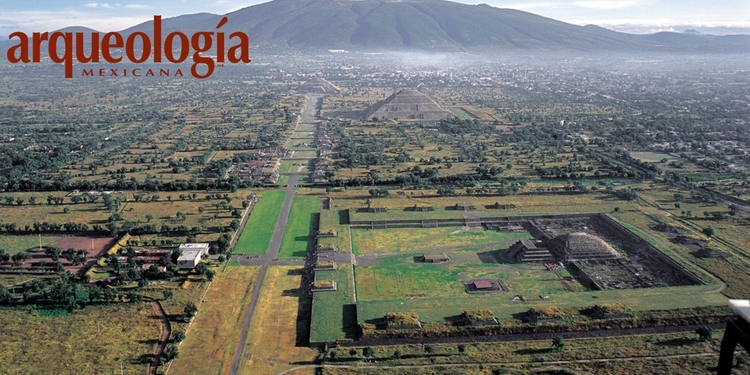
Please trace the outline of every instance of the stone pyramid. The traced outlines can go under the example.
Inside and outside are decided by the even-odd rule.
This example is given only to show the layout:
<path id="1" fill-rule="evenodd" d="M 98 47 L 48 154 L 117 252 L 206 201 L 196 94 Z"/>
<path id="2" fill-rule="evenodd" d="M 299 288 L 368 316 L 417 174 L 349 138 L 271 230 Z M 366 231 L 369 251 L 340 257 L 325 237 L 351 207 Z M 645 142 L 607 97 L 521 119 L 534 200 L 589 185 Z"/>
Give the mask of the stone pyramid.
<path id="1" fill-rule="evenodd" d="M 451 112 L 443 108 L 430 98 L 415 89 L 402 89 L 383 100 L 366 109 L 363 114 L 363 119 L 370 119 L 374 117 L 381 119 L 415 120 L 420 121 L 435 121 L 444 119 L 452 115 Z"/>
<path id="2" fill-rule="evenodd" d="M 299 93 L 318 94 L 324 94 L 335 95 L 340 93 L 341 89 L 337 87 L 325 79 L 316 77 L 309 80 L 303 84 L 298 87 L 295 91 Z"/>

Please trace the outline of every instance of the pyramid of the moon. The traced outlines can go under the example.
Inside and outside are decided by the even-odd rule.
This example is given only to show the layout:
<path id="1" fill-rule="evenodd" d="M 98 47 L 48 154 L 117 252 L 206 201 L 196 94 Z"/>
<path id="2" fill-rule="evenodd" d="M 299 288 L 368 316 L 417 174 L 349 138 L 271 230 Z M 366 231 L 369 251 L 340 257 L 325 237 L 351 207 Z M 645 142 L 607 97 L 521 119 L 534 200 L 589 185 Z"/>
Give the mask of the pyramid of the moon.
<path id="1" fill-rule="evenodd" d="M 387 98 L 375 104 L 364 111 L 363 118 L 368 119 L 375 117 L 382 120 L 389 119 L 428 121 L 435 121 L 444 119 L 452 115 L 451 112 L 443 108 L 430 98 L 415 89 L 403 89 L 393 94 Z"/>
<path id="2" fill-rule="evenodd" d="M 337 87 L 328 81 L 322 78 L 312 78 L 297 88 L 295 91 L 299 93 L 316 94 L 327 94 L 334 95 L 340 93 L 341 89 Z"/>

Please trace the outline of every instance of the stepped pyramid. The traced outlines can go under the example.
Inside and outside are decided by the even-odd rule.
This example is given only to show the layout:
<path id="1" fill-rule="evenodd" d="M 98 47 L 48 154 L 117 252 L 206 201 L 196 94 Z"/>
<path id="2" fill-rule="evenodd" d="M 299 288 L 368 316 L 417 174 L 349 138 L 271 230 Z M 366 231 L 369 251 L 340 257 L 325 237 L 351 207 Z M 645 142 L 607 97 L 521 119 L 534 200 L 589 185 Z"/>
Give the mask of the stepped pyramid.
<path id="1" fill-rule="evenodd" d="M 445 119 L 453 114 L 439 105 L 435 101 L 415 89 L 403 89 L 393 94 L 387 98 L 375 104 L 364 111 L 363 116 L 364 120 L 376 117 L 380 119 L 418 120 L 428 121 L 435 121 Z"/>
<path id="2" fill-rule="evenodd" d="M 518 241 L 509 248 L 509 252 L 511 259 L 514 259 L 519 262 L 528 263 L 544 263 L 555 262 L 555 259 L 548 249 L 541 246 L 541 241 L 525 240 Z"/>
<path id="3" fill-rule="evenodd" d="M 316 77 L 309 80 L 294 90 L 298 93 L 317 94 L 324 94 L 335 95 L 340 93 L 341 89 L 337 87 L 325 79 Z"/>
<path id="4" fill-rule="evenodd" d="M 591 234 L 579 232 L 575 232 L 560 236 L 553 239 L 548 243 L 548 247 L 558 260 L 568 262 L 572 261 L 602 259 L 616 259 L 620 257 L 616 250 L 604 240 L 597 236 Z"/>

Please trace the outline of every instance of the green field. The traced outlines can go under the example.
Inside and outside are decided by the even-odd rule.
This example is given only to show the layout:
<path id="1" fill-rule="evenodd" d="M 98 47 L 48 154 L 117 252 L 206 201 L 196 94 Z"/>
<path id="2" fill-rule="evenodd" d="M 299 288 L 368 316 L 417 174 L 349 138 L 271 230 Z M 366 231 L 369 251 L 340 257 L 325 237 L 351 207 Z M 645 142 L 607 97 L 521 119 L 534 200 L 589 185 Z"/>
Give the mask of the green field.
<path id="1" fill-rule="evenodd" d="M 463 231 L 461 227 L 443 227 L 439 228 L 399 228 L 371 230 L 364 230 L 358 229 L 352 231 L 354 250 L 354 254 L 430 251 L 455 249 L 461 247 L 480 244 L 494 244 L 507 247 L 516 240 L 532 238 L 531 234 L 527 232 L 503 232 L 478 228 L 473 228 L 468 231 Z"/>
<path id="2" fill-rule="evenodd" d="M 522 266 L 494 263 L 481 263 L 475 255 L 474 260 L 460 262 L 455 258 L 471 259 L 471 254 L 449 254 L 451 261 L 443 264 L 416 263 L 411 255 L 405 256 L 391 256 L 379 259 L 379 264 L 375 266 L 357 266 L 356 275 L 358 300 L 363 301 L 427 298 L 431 299 L 464 297 L 477 298 L 489 298 L 482 294 L 470 294 L 466 292 L 463 282 L 478 279 L 498 279 L 503 281 L 511 293 L 500 293 L 499 297 L 504 299 L 509 295 L 521 294 L 533 296 L 563 294 L 565 290 L 556 274 L 548 271 L 542 266 Z M 567 281 L 568 285 L 576 290 L 582 291 L 586 289 L 575 281 Z"/>
<path id="3" fill-rule="evenodd" d="M 272 237 L 286 191 L 284 190 L 269 190 L 259 193 L 260 199 L 256 204 L 252 211 L 241 236 L 234 248 L 233 253 L 238 254 L 262 254 L 266 253 Z"/>
<path id="4" fill-rule="evenodd" d="M 315 235 L 312 225 L 312 215 L 319 210 L 319 200 L 316 196 L 295 196 L 291 209 L 285 233 L 283 238 L 279 255 L 281 259 L 305 257 L 307 251 L 311 240 L 311 236 Z"/>
<path id="5" fill-rule="evenodd" d="M 393 312 L 417 312 L 421 320 L 437 322 L 442 321 L 447 317 L 459 315 L 466 309 L 489 309 L 500 319 L 510 318 L 512 314 L 524 312 L 531 308 L 547 307 L 551 306 L 580 308 L 596 304 L 617 302 L 626 305 L 634 310 L 639 311 L 685 308 L 712 305 L 725 305 L 727 298 L 718 293 L 705 293 L 716 286 L 694 286 L 690 287 L 676 287 L 641 289 L 597 291 L 559 294 L 551 296 L 549 300 L 540 300 L 537 295 L 525 295 L 530 298 L 525 301 L 512 301 L 512 297 L 517 293 L 500 293 L 488 296 L 470 295 L 463 297 L 424 299 L 426 298 L 408 298 L 374 301 L 357 301 L 357 317 L 360 322 L 382 318 L 385 314 Z"/>
<path id="6" fill-rule="evenodd" d="M 316 292 L 313 296 L 313 306 L 310 338 L 311 342 L 335 341 L 341 339 L 354 337 L 357 325 L 351 285 L 351 265 L 344 264 L 334 271 L 319 271 L 317 277 L 321 280 L 333 280 L 337 282 L 337 291 L 331 292 Z"/>
<path id="7" fill-rule="evenodd" d="M 0 236 L 0 248 L 6 252 L 12 254 L 24 251 L 31 248 L 35 248 L 39 246 L 40 237 L 36 235 L 10 235 L 4 234 Z M 41 235 L 41 242 L 42 246 L 57 246 L 58 240 L 64 236 L 46 235 Z"/>
<path id="8" fill-rule="evenodd" d="M 474 119 L 474 117 L 467 113 L 463 108 L 457 107 L 452 107 L 448 109 L 461 120 L 470 120 Z"/>

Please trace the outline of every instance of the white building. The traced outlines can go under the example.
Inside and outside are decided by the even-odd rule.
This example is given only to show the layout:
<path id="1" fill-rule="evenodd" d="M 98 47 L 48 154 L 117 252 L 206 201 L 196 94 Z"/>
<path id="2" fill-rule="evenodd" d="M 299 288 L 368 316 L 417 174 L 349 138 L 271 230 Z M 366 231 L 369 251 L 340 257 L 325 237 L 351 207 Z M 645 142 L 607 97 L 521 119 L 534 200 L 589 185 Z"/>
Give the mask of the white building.
<path id="1" fill-rule="evenodd" d="M 179 246 L 179 250 L 182 254 L 177 260 L 177 266 L 181 269 L 193 269 L 200 262 L 201 258 L 204 254 L 208 254 L 209 250 L 209 243 L 186 243 Z"/>

